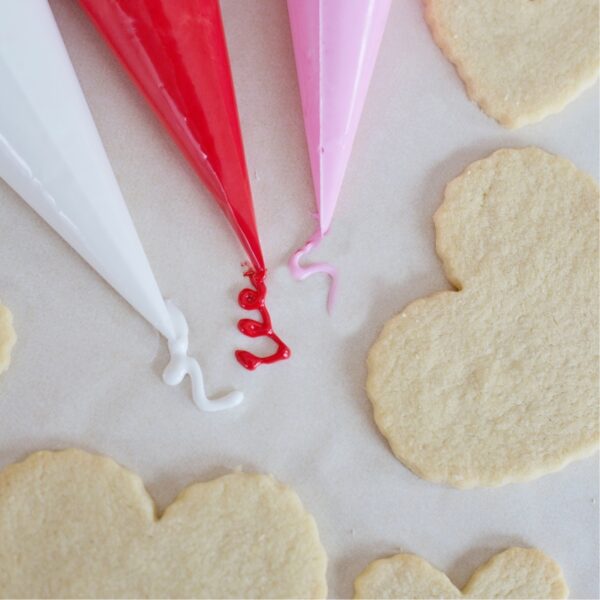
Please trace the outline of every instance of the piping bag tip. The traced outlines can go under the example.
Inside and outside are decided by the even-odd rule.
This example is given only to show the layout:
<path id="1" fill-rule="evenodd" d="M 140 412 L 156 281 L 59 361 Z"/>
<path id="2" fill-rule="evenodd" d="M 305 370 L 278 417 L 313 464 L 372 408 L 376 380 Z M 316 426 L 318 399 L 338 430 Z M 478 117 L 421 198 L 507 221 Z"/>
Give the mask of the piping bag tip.
<path id="1" fill-rule="evenodd" d="M 245 310 L 255 310 L 259 312 L 262 321 L 251 319 L 241 319 L 238 323 L 238 328 L 240 332 L 249 337 L 267 337 L 278 345 L 272 354 L 261 358 L 250 352 L 243 350 L 236 350 L 235 357 L 242 366 L 248 370 L 254 370 L 262 364 L 270 364 L 287 359 L 292 355 L 289 347 L 277 336 L 273 330 L 270 315 L 265 303 L 267 288 L 265 282 L 267 270 L 249 268 L 244 274 L 250 281 L 254 288 L 245 288 L 238 294 L 238 304 Z"/>
<path id="2" fill-rule="evenodd" d="M 240 391 L 234 390 L 216 399 L 209 399 L 205 391 L 203 374 L 197 361 L 187 355 L 188 345 L 188 325 L 183 314 L 173 301 L 167 299 L 166 306 L 173 323 L 174 336 L 167 339 L 170 356 L 170 360 L 163 373 L 162 378 L 167 385 L 174 386 L 179 385 L 187 374 L 191 378 L 193 401 L 200 410 L 208 412 L 215 412 L 235 407 L 243 401 L 245 395 Z"/>
<path id="3" fill-rule="evenodd" d="M 299 264 L 301 259 L 320 244 L 324 236 L 318 228 L 307 242 L 291 256 L 288 262 L 288 266 L 294 278 L 301 281 L 317 273 L 323 273 L 329 276 L 330 280 L 330 285 L 327 298 L 327 311 L 331 315 L 337 294 L 338 277 L 336 268 L 331 264 L 324 262 L 312 263 L 304 266 Z"/>

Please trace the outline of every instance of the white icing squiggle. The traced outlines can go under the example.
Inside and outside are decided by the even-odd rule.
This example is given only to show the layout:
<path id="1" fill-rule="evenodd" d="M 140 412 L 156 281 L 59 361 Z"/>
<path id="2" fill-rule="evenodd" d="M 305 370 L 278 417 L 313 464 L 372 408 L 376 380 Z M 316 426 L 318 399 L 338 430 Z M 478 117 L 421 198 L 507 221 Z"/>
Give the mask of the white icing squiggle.
<path id="1" fill-rule="evenodd" d="M 172 320 L 174 332 L 174 337 L 167 340 L 170 354 L 170 360 L 163 373 L 163 380 L 167 385 L 175 386 L 182 382 L 185 376 L 189 375 L 191 379 L 193 400 L 197 407 L 201 410 L 209 412 L 214 412 L 228 409 L 239 405 L 243 399 L 243 393 L 239 391 L 233 391 L 218 399 L 212 400 L 206 396 L 202 371 L 197 361 L 187 355 L 188 345 L 188 325 L 183 314 L 172 301 L 168 300 L 166 305 Z"/>

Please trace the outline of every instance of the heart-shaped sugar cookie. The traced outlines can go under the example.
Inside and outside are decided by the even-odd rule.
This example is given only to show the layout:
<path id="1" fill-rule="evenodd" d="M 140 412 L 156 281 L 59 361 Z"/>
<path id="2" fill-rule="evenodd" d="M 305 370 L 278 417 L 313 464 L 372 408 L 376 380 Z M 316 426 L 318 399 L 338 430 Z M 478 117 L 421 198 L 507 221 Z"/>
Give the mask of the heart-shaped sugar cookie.
<path id="1" fill-rule="evenodd" d="M 469 95 L 489 115 L 507 127 L 517 127 L 540 120 L 550 114 L 558 112 L 596 79 L 600 65 L 599 32 L 599 1 L 595 0 L 425 0 L 425 16 L 437 44 L 456 67 Z"/>
<path id="2" fill-rule="evenodd" d="M 447 275 L 458 291 L 447 291 L 413 303 L 387 323 L 368 356 L 367 393 L 373 405 L 375 421 L 399 459 L 421 477 L 459 487 L 491 486 L 534 478 L 594 452 L 599 440 L 598 359 L 598 188 L 592 179 L 566 160 L 533 148 L 501 151 L 473 164 L 447 186 L 443 203 L 435 216 L 437 250 Z"/>
<path id="3" fill-rule="evenodd" d="M 12 348 L 16 340 L 16 336 L 13 327 L 12 320 L 12 316 L 9 310 L 0 303 L 0 374 L 7 369 L 10 363 L 11 353 Z"/>
<path id="4" fill-rule="evenodd" d="M 0 598 L 99 598 L 282 598 L 287 597 L 320 598 L 326 595 L 326 556 L 320 543 L 316 526 L 294 492 L 267 476 L 235 473 L 187 488 L 166 510 L 160 519 L 156 517 L 155 508 L 140 479 L 109 459 L 76 450 L 58 452 L 40 452 L 0 472 Z"/>
<path id="5" fill-rule="evenodd" d="M 560 568 L 555 562 L 537 549 L 511 548 L 496 555 L 475 571 L 462 591 L 455 587 L 445 574 L 437 570 L 424 560 L 417 556 L 409 554 L 400 554 L 389 558 L 377 560 L 368 566 L 355 581 L 355 598 L 360 599 L 458 599 L 465 598 L 488 599 L 560 599 L 568 597 L 568 589 Z"/>

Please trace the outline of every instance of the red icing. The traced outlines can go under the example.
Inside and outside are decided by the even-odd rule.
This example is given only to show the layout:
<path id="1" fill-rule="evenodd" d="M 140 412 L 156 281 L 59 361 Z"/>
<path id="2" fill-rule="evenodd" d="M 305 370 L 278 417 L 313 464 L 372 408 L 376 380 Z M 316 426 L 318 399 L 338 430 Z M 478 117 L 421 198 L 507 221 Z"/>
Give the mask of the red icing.
<path id="1" fill-rule="evenodd" d="M 267 290 L 265 282 L 266 270 L 258 270 L 250 269 L 245 274 L 255 289 L 245 288 L 239 293 L 238 302 L 241 307 L 246 310 L 257 310 L 260 314 L 262 322 L 251 319 L 241 319 L 238 323 L 239 330 L 245 335 L 253 338 L 266 336 L 278 345 L 276 349 L 271 355 L 264 357 L 259 357 L 245 350 L 236 350 L 235 355 L 239 363 L 248 370 L 253 370 L 263 364 L 269 364 L 289 358 L 291 354 L 290 350 L 274 332 L 272 327 L 270 315 L 265 305 L 265 301 Z"/>
<path id="2" fill-rule="evenodd" d="M 107 42 L 112 48 L 199 176 L 215 198 L 234 229 L 256 270 L 265 269 L 256 223 L 227 49 L 218 0 L 79 0 Z"/>

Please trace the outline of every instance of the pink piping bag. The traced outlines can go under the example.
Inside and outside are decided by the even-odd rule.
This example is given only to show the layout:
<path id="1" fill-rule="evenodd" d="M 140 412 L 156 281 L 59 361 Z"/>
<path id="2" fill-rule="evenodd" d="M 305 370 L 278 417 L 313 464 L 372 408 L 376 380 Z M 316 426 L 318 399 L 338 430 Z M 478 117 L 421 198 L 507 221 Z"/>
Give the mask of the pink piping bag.
<path id="1" fill-rule="evenodd" d="M 219 400 L 210 400 L 205 394 L 202 373 L 197 362 L 187 355 L 188 329 L 184 316 L 172 302 L 163 299 L 114 175 L 51 11 L 46 0 L 0 0 L 0 176 L 136 310 L 166 338 L 171 357 L 162 377 L 166 384 L 177 385 L 189 374 L 195 403 L 201 410 L 216 411 L 236 406 L 244 398 L 240 392 L 234 391 Z"/>
<path id="2" fill-rule="evenodd" d="M 315 231 L 304 246 L 290 258 L 289 267 L 294 277 L 301 280 L 315 273 L 325 273 L 332 279 L 328 298 L 328 311 L 332 308 L 335 296 L 337 275 L 334 267 L 326 263 L 317 263 L 306 266 L 300 265 L 301 257 L 319 244 L 330 228 L 379 48 L 392 0 L 288 0 L 288 8 L 312 174 L 316 199 L 318 224 Z"/>

